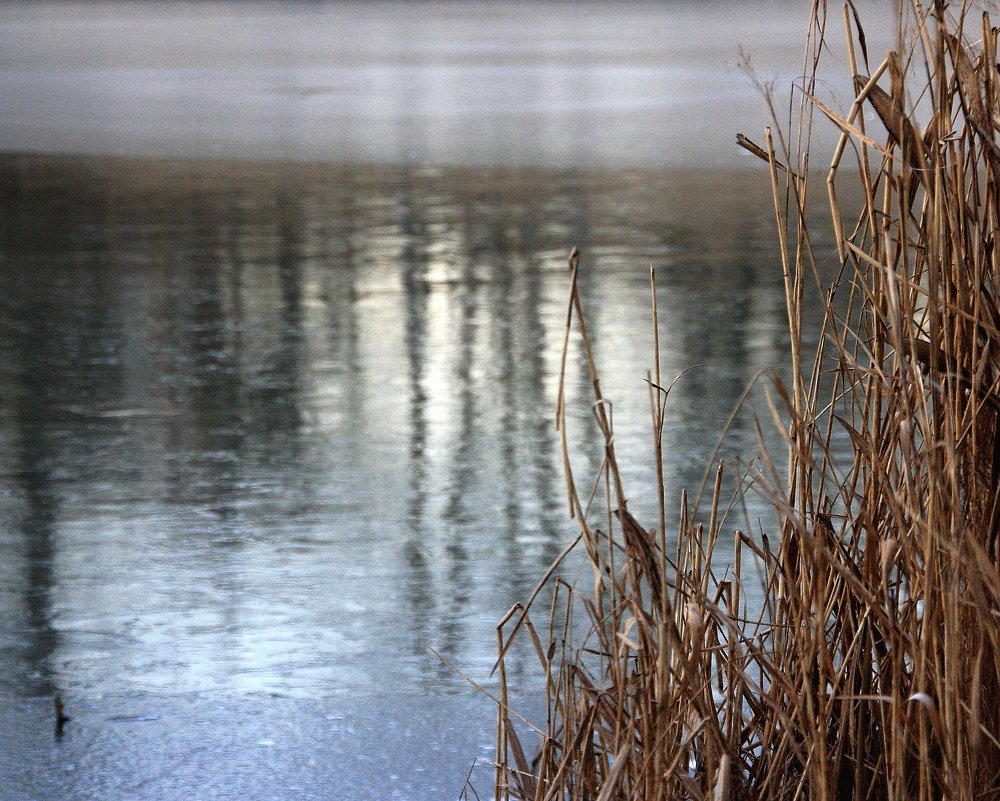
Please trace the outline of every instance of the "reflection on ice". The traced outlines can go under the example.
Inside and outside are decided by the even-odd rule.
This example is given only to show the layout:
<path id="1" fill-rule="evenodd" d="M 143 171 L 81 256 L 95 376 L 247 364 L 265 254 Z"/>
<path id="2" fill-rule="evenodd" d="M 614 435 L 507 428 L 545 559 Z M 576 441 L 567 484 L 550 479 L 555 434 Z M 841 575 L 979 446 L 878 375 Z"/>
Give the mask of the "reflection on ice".
<path id="1" fill-rule="evenodd" d="M 524 598 L 569 535 L 552 417 L 566 300 L 565 247 L 574 242 L 585 252 L 584 298 L 615 419 L 633 509 L 654 509 L 644 377 L 649 361 L 648 266 L 658 267 L 664 375 L 698 364 L 672 393 L 667 425 L 668 499 L 697 484 L 716 433 L 747 381 L 761 368 L 779 363 L 784 318 L 762 183 L 755 175 L 384 168 L 120 162 L 82 159 L 6 158 L 0 168 L 17 201 L 3 207 L 0 350 L 5 414 L 0 418 L 3 536 L 7 554 L 0 572 L 3 636 L 14 642 L 0 679 L 11 691 L 44 694 L 52 687 L 259 691 L 313 694 L 391 686 L 461 687 L 461 681 L 427 651 L 428 643 L 483 680 L 492 662 L 492 626 L 509 605 Z M 580 474 L 597 469 L 587 374 L 576 360 L 569 365 Z M 751 427 L 738 423 L 731 444 L 746 455 L 756 447 Z"/>

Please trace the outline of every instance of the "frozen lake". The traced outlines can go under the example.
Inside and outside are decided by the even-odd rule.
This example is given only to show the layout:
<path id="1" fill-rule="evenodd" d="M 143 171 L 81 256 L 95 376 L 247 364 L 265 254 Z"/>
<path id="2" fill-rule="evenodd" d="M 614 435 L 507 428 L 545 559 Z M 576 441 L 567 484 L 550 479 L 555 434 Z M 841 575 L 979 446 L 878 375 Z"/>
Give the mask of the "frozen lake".
<path id="1" fill-rule="evenodd" d="M 633 3 L 373 3 L 351 2 L 254 3 L 248 2 L 12 3 L 0 7 L 0 140 L 6 150 L 157 156 L 264 158 L 557 166 L 736 166 L 750 159 L 733 145 L 736 129 L 757 135 L 768 121 L 760 96 L 739 68 L 741 45 L 764 79 L 791 80 L 800 69 L 808 5 L 789 2 Z"/>
<path id="2" fill-rule="evenodd" d="M 566 253 L 575 244 L 585 253 L 583 289 L 635 510 L 653 509 L 647 401 L 649 265 L 658 270 L 665 375 L 699 364 L 672 393 L 666 436 L 668 498 L 697 485 L 718 431 L 746 384 L 760 369 L 783 365 L 785 315 L 766 178 L 733 143 L 737 130 L 755 136 L 767 122 L 761 99 L 737 66 L 742 43 L 765 79 L 796 74 L 807 10 L 796 4 L 686 3 L 11 3 L 0 5 L 0 559 L 0 796 L 6 801 L 335 799 L 429 801 L 458 798 L 473 760 L 493 755 L 493 708 L 428 648 L 490 687 L 496 622 L 534 583 L 571 537 L 553 419 L 566 296 Z M 580 435 L 580 473 L 597 470 L 586 372 L 570 360 L 571 418 Z M 514 655 L 509 676 L 530 712 L 540 683 L 528 660 Z M 745 456 L 757 446 L 752 425 L 744 418 L 734 428 L 723 454 Z M 60 692 L 73 718 L 61 739 L 52 737 L 52 697 Z M 481 791 L 492 779 L 484 762 L 473 774 Z M 750 519 L 768 511 L 750 498 Z"/>

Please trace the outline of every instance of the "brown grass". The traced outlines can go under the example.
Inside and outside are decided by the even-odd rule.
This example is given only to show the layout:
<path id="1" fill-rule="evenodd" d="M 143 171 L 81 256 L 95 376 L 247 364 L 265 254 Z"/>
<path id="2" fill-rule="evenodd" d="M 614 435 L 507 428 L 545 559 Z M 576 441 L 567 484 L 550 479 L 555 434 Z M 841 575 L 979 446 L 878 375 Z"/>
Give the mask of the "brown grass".
<path id="1" fill-rule="evenodd" d="M 651 381 L 661 511 L 655 529 L 648 529 L 629 512 L 597 369 L 592 358 L 579 294 L 580 254 L 572 253 L 567 323 L 580 331 L 606 447 L 600 482 L 607 505 L 604 515 L 588 515 L 573 474 L 564 433 L 563 450 L 569 500 L 594 575 L 593 592 L 581 592 L 547 574 L 552 603 L 542 612 L 531 601 L 512 610 L 498 629 L 501 690 L 498 721 L 496 792 L 500 799 L 929 799 L 1000 799 L 1000 590 L 997 487 L 1000 470 L 1000 275 L 995 235 L 1000 211 L 1000 76 L 996 62 L 997 30 L 970 5 L 899 2 L 901 31 L 897 50 L 871 68 L 859 16 L 849 3 L 842 12 L 857 97 L 843 116 L 815 98 L 820 52 L 841 17 L 815 6 L 795 120 L 776 146 L 769 132 L 755 151 L 769 163 L 783 262 L 791 343 L 790 382 L 774 381 L 773 417 L 788 442 L 787 481 L 763 453 L 753 486 L 771 496 L 780 521 L 773 532 L 727 532 L 721 466 L 705 509 L 685 497 L 669 538 L 663 496 L 661 435 L 666 407 L 656 340 Z M 813 118 L 840 132 L 827 187 L 843 272 L 840 282 L 822 285 L 806 220 Z M 508 705 L 503 659 L 515 640 L 527 640 L 545 677 L 548 720 L 531 739 Z M 849 154 L 861 178 L 864 211 L 848 226 L 838 202 L 839 171 Z M 801 319 L 812 286 L 827 312 L 818 352 L 805 353 Z M 589 624 L 586 641 L 573 641 L 575 615 Z M 712 570 L 729 548 L 727 578 Z M 557 420 L 565 433 L 561 392 Z"/>

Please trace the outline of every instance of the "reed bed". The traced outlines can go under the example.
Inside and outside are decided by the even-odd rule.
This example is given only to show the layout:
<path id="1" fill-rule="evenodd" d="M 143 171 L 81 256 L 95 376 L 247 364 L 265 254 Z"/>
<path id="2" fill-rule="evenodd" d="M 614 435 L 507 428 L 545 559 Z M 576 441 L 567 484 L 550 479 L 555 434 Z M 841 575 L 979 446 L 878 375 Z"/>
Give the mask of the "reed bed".
<path id="1" fill-rule="evenodd" d="M 593 384 L 595 416 L 604 437 L 604 461 L 596 483 L 604 512 L 590 510 L 592 476 L 577 484 L 566 439 L 564 392 L 557 409 L 571 511 L 593 572 L 593 585 L 582 590 L 559 579 L 556 563 L 527 602 L 512 609 L 498 628 L 500 689 L 495 788 L 499 799 L 715 799 L 1000 799 L 1000 583 L 998 538 L 1000 457 L 1000 277 L 996 237 L 1000 204 L 1000 82 L 996 54 L 998 33 L 979 6 L 900 1 L 897 49 L 871 61 L 858 10 L 814 5 L 805 67 L 784 134 L 740 142 L 768 162 L 785 280 L 791 349 L 788 381 L 772 380 L 772 418 L 787 440 L 787 471 L 774 466 L 786 457 L 762 452 L 748 481 L 774 503 L 774 530 L 747 532 L 730 529 L 721 464 L 705 500 L 681 498 L 679 515 L 668 521 L 663 482 L 663 431 L 668 390 L 661 378 L 654 290 L 651 400 L 659 501 L 658 520 L 643 523 L 632 515 L 577 286 L 584 278 L 580 253 L 571 254 L 565 350 L 575 327 Z M 546 683 L 547 721 L 535 728 L 510 709 L 504 667 L 512 646 L 534 651 Z M 835 30 L 843 30 L 856 96 L 843 114 L 816 97 L 820 60 Z M 804 212 L 814 196 L 829 201 L 841 271 L 838 281 L 825 281 Z M 825 188 L 809 161 L 814 125 L 832 125 L 838 138 Z M 803 347 L 802 313 L 810 298 L 824 306 L 823 338 L 814 353 Z M 847 172 L 861 176 L 862 212 L 848 219 L 837 198 Z M 579 616 L 586 620 L 587 636 L 574 638 Z"/>

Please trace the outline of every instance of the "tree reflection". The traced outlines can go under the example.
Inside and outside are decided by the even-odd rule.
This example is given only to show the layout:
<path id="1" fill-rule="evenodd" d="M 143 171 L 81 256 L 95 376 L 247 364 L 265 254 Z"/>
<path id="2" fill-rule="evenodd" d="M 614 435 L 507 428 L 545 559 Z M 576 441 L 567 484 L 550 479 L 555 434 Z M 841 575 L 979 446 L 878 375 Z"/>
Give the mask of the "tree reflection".
<path id="1" fill-rule="evenodd" d="M 696 199 L 691 179 L 672 175 L 467 169 L 167 164 L 42 160 L 0 164 L 10 190 L 0 196 L 7 221 L 0 232 L 3 388 L 16 413 L 0 418 L 0 432 L 17 440 L 17 465 L 0 480 L 18 510 L 18 609 L 5 609 L 5 631 L 21 625 L 33 632 L 32 651 L 16 657 L 21 676 L 41 664 L 42 682 L 54 682 L 56 650 L 84 684 L 102 682 L 94 657 L 61 636 L 61 627 L 84 624 L 130 635 L 106 639 L 97 650 L 133 681 L 200 688 L 298 688 L 413 683 L 430 690 L 462 683 L 427 650 L 427 644 L 484 679 L 493 660 L 493 623 L 515 602 L 522 601 L 574 531 L 565 514 L 558 442 L 552 423 L 566 300 L 565 255 L 572 244 L 584 250 L 583 294 L 625 458 L 631 462 L 628 490 L 639 508 L 655 508 L 644 375 L 650 364 L 647 269 L 654 260 L 659 270 L 665 373 L 707 363 L 677 386 L 667 413 L 668 495 L 697 482 L 715 433 L 751 374 L 777 359 L 781 325 L 780 286 L 760 242 L 769 236 L 762 217 L 725 224 L 726 194 Z M 568 364 L 577 479 L 590 483 L 600 466 L 588 372 L 575 355 Z M 52 612 L 53 595 L 64 601 L 62 619 Z"/>

